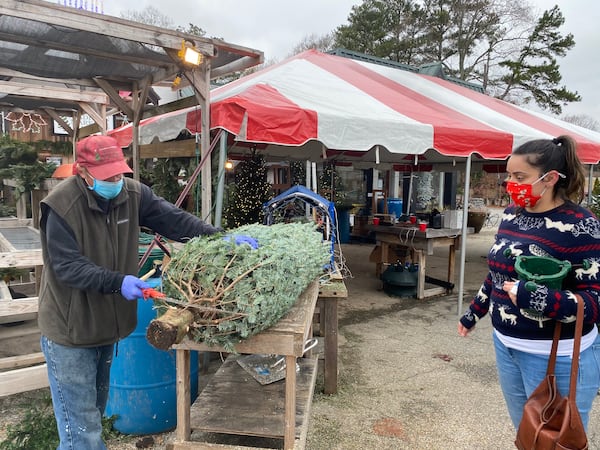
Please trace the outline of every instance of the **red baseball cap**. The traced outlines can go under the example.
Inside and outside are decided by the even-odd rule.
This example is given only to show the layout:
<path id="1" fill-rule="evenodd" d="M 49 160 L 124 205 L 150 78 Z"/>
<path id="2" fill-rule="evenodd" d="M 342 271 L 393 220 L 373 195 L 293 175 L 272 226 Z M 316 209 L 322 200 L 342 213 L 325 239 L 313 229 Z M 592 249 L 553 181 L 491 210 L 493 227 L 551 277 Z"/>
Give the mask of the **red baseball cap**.
<path id="1" fill-rule="evenodd" d="M 105 180 L 119 174 L 133 173 L 132 169 L 127 165 L 121 148 L 115 138 L 103 135 L 93 135 L 78 141 L 76 148 L 76 163 L 86 168 L 95 179 L 101 180 Z M 73 170 L 75 175 L 77 165 L 74 165 Z"/>

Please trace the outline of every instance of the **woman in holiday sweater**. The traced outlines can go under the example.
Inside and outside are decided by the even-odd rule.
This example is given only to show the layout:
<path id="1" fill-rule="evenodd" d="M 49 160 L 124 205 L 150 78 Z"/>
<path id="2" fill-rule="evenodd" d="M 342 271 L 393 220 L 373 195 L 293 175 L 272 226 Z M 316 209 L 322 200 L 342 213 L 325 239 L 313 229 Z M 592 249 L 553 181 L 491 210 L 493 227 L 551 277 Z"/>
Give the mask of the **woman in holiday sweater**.
<path id="1" fill-rule="evenodd" d="M 508 161 L 506 189 L 514 202 L 504 211 L 495 242 L 488 255 L 489 273 L 458 325 L 459 335 L 466 336 L 473 330 L 478 320 L 489 313 L 494 330 L 493 335 L 499 379 L 512 422 L 518 429 L 525 401 L 545 376 L 556 320 L 563 323 L 556 367 L 558 387 L 563 396 L 568 393 L 575 317 L 577 308 L 575 293 L 584 300 L 585 310 L 577 390 L 577 405 L 586 428 L 593 401 L 600 386 L 600 341 L 596 325 L 600 320 L 600 222 L 591 212 L 578 205 L 583 198 L 585 179 L 583 167 L 577 156 L 575 142 L 569 136 L 561 136 L 555 139 L 530 141 L 515 149 Z M 532 293 L 519 281 L 515 268 L 515 258 L 519 255 L 549 256 L 559 260 L 567 260 L 574 266 L 559 290 L 540 285 Z"/>

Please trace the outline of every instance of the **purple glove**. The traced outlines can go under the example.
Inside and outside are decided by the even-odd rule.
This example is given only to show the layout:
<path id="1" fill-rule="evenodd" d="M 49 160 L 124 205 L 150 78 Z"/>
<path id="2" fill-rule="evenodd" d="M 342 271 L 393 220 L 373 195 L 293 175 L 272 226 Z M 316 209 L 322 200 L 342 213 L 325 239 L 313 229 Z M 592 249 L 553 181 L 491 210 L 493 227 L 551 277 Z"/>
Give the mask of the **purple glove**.
<path id="1" fill-rule="evenodd" d="M 244 235 L 227 235 L 222 238 L 226 241 L 230 242 L 233 237 L 233 242 L 237 245 L 248 244 L 253 249 L 257 249 L 259 245 L 258 244 L 257 240 L 250 236 Z"/>
<path id="2" fill-rule="evenodd" d="M 124 298 L 128 300 L 134 300 L 138 298 L 143 298 L 142 289 L 150 288 L 151 286 L 147 283 L 140 279 L 134 276 L 130 275 L 126 275 L 122 282 L 121 289 L 121 293 Z"/>

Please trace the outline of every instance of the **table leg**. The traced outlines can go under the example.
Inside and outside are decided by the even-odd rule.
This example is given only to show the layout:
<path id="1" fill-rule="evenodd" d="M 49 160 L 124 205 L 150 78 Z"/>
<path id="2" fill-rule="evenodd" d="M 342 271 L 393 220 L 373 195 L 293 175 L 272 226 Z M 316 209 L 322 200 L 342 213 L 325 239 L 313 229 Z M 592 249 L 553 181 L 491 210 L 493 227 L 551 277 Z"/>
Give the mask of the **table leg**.
<path id="1" fill-rule="evenodd" d="M 337 382 L 338 370 L 337 366 L 338 346 L 338 316 L 337 314 L 338 300 L 335 296 L 321 300 L 321 314 L 324 314 L 324 365 L 324 394 L 335 394 L 337 391 Z"/>
<path id="2" fill-rule="evenodd" d="M 425 299 L 425 286 L 426 264 L 426 255 L 424 251 L 416 249 L 414 252 L 416 257 L 416 261 L 418 265 L 418 271 L 417 294 L 417 299 Z"/>
<path id="3" fill-rule="evenodd" d="M 317 307 L 319 311 L 319 331 L 318 335 L 322 337 L 325 336 L 325 330 L 326 326 L 325 319 L 326 313 L 325 315 L 324 306 L 325 300 L 321 297 L 320 296 L 317 300 Z"/>
<path id="4" fill-rule="evenodd" d="M 190 351 L 177 349 L 176 352 L 176 402 L 177 414 L 176 441 L 189 441 L 191 436 L 190 415 L 191 401 L 190 364 Z"/>
<path id="5" fill-rule="evenodd" d="M 447 281 L 450 283 L 454 283 L 455 275 L 455 260 L 456 240 L 455 238 L 455 243 L 449 246 L 449 255 L 448 266 Z M 451 292 L 451 290 L 448 291 Z"/>
<path id="6" fill-rule="evenodd" d="M 377 278 L 380 278 L 381 274 L 382 274 L 384 265 L 388 261 L 389 249 L 389 244 L 384 242 L 380 242 L 381 250 L 381 261 L 376 266 L 376 274 Z"/>
<path id="7" fill-rule="evenodd" d="M 286 359 L 285 399 L 284 435 L 284 450 L 293 450 L 295 446 L 295 432 L 296 410 L 296 357 L 288 355 L 287 354 Z"/>

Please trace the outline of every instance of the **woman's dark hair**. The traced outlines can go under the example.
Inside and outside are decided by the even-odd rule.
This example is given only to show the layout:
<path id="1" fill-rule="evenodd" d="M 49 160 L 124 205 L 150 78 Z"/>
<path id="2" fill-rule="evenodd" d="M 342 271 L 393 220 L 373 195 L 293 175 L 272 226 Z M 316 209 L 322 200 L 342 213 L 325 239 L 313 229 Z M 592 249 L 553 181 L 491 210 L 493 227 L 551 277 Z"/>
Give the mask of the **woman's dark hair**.
<path id="1" fill-rule="evenodd" d="M 546 139 L 532 140 L 523 144 L 514 150 L 512 154 L 525 156 L 528 163 L 532 166 L 538 168 L 542 174 L 555 170 L 565 176 L 565 178 L 560 177 L 554 188 L 554 196 L 560 196 L 565 200 L 569 200 L 579 203 L 584 199 L 585 177 L 584 168 L 578 157 L 576 150 L 577 145 L 573 138 L 566 135 L 562 135 L 554 139 Z"/>

